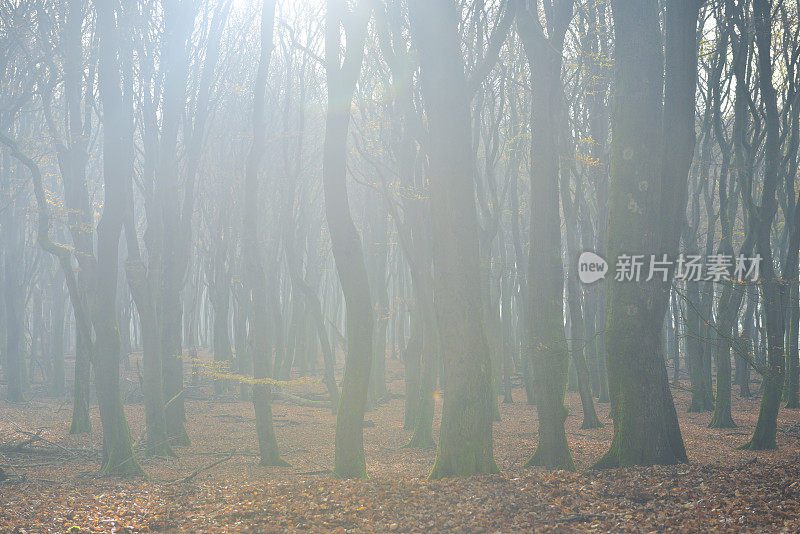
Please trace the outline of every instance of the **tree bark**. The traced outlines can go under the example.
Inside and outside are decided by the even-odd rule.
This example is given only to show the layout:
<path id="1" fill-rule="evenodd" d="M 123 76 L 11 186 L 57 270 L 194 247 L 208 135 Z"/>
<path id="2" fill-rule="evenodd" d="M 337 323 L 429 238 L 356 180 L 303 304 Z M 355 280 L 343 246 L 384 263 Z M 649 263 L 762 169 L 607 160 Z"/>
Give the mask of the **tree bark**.
<path id="1" fill-rule="evenodd" d="M 261 27 L 261 48 L 254 92 L 253 115 L 253 141 L 247 162 L 245 181 L 245 196 L 242 239 L 243 243 L 245 286 L 250 296 L 250 333 L 253 338 L 253 364 L 255 383 L 252 392 L 261 465 L 289 465 L 280 457 L 274 429 L 271 402 L 272 397 L 270 383 L 272 362 L 270 341 L 268 337 L 270 319 L 267 303 L 266 275 L 262 260 L 262 252 L 259 239 L 259 169 L 265 150 L 266 127 L 265 104 L 267 83 L 271 54 L 274 47 L 273 42 L 275 0 L 266 0 L 262 6 Z"/>
<path id="2" fill-rule="evenodd" d="M 695 77 L 691 75 L 691 65 L 696 65 L 695 32 L 698 6 L 693 2 L 668 5 L 665 19 L 667 56 L 665 102 L 662 106 L 663 62 L 658 2 L 616 0 L 611 4 L 614 12 L 616 80 L 614 102 L 615 110 L 612 137 L 610 193 L 608 231 L 608 262 L 614 266 L 620 254 L 676 254 L 685 201 L 688 168 L 694 147 L 694 103 Z M 669 285 L 656 279 L 649 282 L 618 281 L 611 279 L 608 288 L 607 346 L 609 385 L 613 405 L 614 435 L 610 449 L 594 466 L 599 467 L 621 467 L 634 465 L 671 464 L 687 461 L 662 352 L 663 321 L 669 294 Z M 690 106 L 686 108 L 686 97 L 690 94 Z M 678 116 L 665 117 L 666 110 Z"/>
<path id="3" fill-rule="evenodd" d="M 566 29 L 572 16 L 572 0 L 562 0 L 554 4 L 548 15 L 549 36 L 545 37 L 538 15 L 522 9 L 518 17 L 518 30 L 524 45 L 531 72 L 531 122 L 532 126 L 530 211 L 531 243 L 529 252 L 527 286 L 528 296 L 526 317 L 529 349 L 532 356 L 537 409 L 539 421 L 539 437 L 536 451 L 526 464 L 573 470 L 574 466 L 567 442 L 564 428 L 567 412 L 564 402 L 569 355 L 565 332 L 563 295 L 564 277 L 561 255 L 561 220 L 559 210 L 559 133 L 564 131 L 559 122 L 563 114 L 561 83 L 561 55 Z"/>
<path id="4" fill-rule="evenodd" d="M 323 157 L 323 183 L 326 215 L 335 263 L 345 300 L 347 353 L 340 402 L 337 414 L 335 441 L 335 475 L 341 478 L 362 478 L 367 475 L 363 444 L 363 422 L 372 361 L 374 318 L 369 282 L 361 240 L 352 218 L 347 190 L 347 145 L 350 117 L 350 106 L 362 64 L 367 27 L 371 11 L 367 1 L 360 1 L 350 11 L 343 0 L 328 0 L 327 5 L 325 36 L 325 49 L 328 96 Z M 341 38 L 340 24 L 346 28 L 346 49 L 342 63 L 340 59 Z"/>
<path id="5" fill-rule="evenodd" d="M 475 203 L 469 117 L 469 101 L 457 31 L 458 18 L 455 6 L 447 0 L 414 0 L 409 3 L 412 39 L 420 53 L 422 88 L 430 125 L 429 172 L 431 186 L 431 207 L 433 234 L 434 293 L 443 369 L 444 401 L 439 445 L 431 478 L 497 472 L 492 446 L 492 420 L 496 405 L 492 385 L 492 370 L 488 344 L 483 326 L 477 216 Z"/>

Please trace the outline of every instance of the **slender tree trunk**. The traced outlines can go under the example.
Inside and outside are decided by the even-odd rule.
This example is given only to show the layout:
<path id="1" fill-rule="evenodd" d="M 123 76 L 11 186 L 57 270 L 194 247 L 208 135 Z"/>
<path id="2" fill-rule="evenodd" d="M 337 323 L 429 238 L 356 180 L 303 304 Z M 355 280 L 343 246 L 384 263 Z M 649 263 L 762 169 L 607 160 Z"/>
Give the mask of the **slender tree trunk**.
<path id="1" fill-rule="evenodd" d="M 705 346 L 702 341 L 702 335 L 700 325 L 701 319 L 698 312 L 699 300 L 697 282 L 688 282 L 686 289 L 687 302 L 685 308 L 686 312 L 684 320 L 686 335 L 686 362 L 689 373 L 692 394 L 690 405 L 687 411 L 691 413 L 710 411 L 714 404 L 713 394 L 708 386 L 703 368 Z"/>
<path id="2" fill-rule="evenodd" d="M 374 318 L 369 282 L 361 240 L 352 218 L 346 185 L 347 165 L 347 145 L 350 117 L 350 106 L 363 61 L 366 32 L 371 10 L 367 2 L 360 1 L 350 10 L 343 0 L 328 0 L 326 18 L 325 45 L 328 97 L 323 158 L 323 183 L 326 217 L 331 238 L 333 254 L 345 301 L 347 353 L 335 434 L 335 475 L 341 478 L 362 478 L 367 475 L 363 444 L 363 422 L 372 361 Z M 341 32 L 341 24 L 346 28 L 346 49 L 344 60 L 340 64 Z"/>
<path id="3" fill-rule="evenodd" d="M 124 220 L 126 191 L 130 184 L 133 155 L 132 105 L 123 98 L 119 65 L 119 41 L 120 25 L 115 20 L 114 7 L 98 1 L 96 5 L 99 42 L 99 89 L 104 112 L 104 137 L 103 156 L 104 198 L 103 213 L 97 228 L 97 268 L 95 274 L 95 290 L 89 301 L 95 336 L 93 351 L 94 378 L 103 430 L 104 451 L 102 472 L 106 474 L 129 475 L 144 475 L 143 471 L 133 455 L 131 435 L 121 400 L 119 384 L 119 350 L 120 344 L 115 305 L 118 280 L 119 241 Z"/>
<path id="4" fill-rule="evenodd" d="M 772 80 L 771 44 L 772 40 L 771 22 L 772 4 L 771 0 L 754 0 L 753 5 L 759 83 L 765 110 L 765 126 L 766 130 L 764 164 L 764 182 L 758 214 L 756 242 L 757 251 L 761 257 L 761 283 L 767 334 L 767 370 L 763 377 L 763 396 L 755 429 L 751 438 L 742 448 L 752 450 L 776 449 L 777 417 L 780 405 L 784 374 L 785 353 L 784 344 L 784 308 L 788 291 L 774 270 L 771 243 L 771 227 L 777 208 L 776 192 L 778 185 L 778 168 L 780 155 L 779 140 L 779 121 L 776 92 Z M 796 254 L 784 266 L 784 272 L 796 272 L 798 259 Z"/>
<path id="5" fill-rule="evenodd" d="M 81 331 L 76 328 L 75 357 L 73 392 L 73 407 L 69 434 L 81 434 L 91 432 L 91 423 L 89 417 L 90 379 L 91 368 L 90 364 L 89 349 Z"/>
<path id="6" fill-rule="evenodd" d="M 562 117 L 561 88 L 561 56 L 566 28 L 572 15 L 572 1 L 565 0 L 558 3 L 553 13 L 548 14 L 548 22 L 555 27 L 549 39 L 544 39 L 537 13 L 521 10 L 518 19 L 518 30 L 523 42 L 530 67 L 532 88 L 531 102 L 532 118 L 530 213 L 531 243 L 529 252 L 527 285 L 528 297 L 526 317 L 529 349 L 532 355 L 537 409 L 539 424 L 539 437 L 536 450 L 526 465 L 540 465 L 552 468 L 574 470 L 574 465 L 569 449 L 564 428 L 567 412 L 564 402 L 569 356 L 564 323 L 563 285 L 564 277 L 561 256 L 561 220 L 559 210 L 559 140 L 557 132 L 563 132 L 558 117 Z"/>
<path id="7" fill-rule="evenodd" d="M 672 385 L 678 385 L 680 381 L 681 370 L 680 359 L 680 347 L 678 331 L 678 324 L 679 326 L 678 315 L 677 294 L 672 290 L 670 300 L 670 305 L 667 314 L 666 323 L 668 347 L 668 357 L 673 361 L 673 372 Z"/>
<path id="8" fill-rule="evenodd" d="M 6 399 L 10 402 L 18 403 L 25 400 L 23 393 L 24 380 L 24 355 L 21 336 L 24 332 L 24 322 L 25 314 L 22 275 L 23 266 L 19 257 L 12 253 L 19 253 L 24 245 L 22 229 L 12 219 L 22 220 L 22 212 L 15 206 L 7 209 L 12 220 L 3 229 L 6 236 L 6 252 L 4 256 L 4 289 L 3 287 L 6 325 L 6 344 L 3 362 L 4 366 L 4 375 L 7 385 Z"/>
<path id="9" fill-rule="evenodd" d="M 245 180 L 245 193 L 243 228 L 243 243 L 245 286 L 251 299 L 250 310 L 250 333 L 253 337 L 253 365 L 255 382 L 252 389 L 252 395 L 255 413 L 261 465 L 289 465 L 280 457 L 274 429 L 271 405 L 272 396 L 269 381 L 271 377 L 271 347 L 268 336 L 270 320 L 267 302 L 266 274 L 264 270 L 259 237 L 259 167 L 265 151 L 266 126 L 265 109 L 266 90 L 271 54 L 274 47 L 273 42 L 275 0 L 265 0 L 262 8 L 261 27 L 261 48 L 254 92 L 253 115 L 253 143 L 248 157 Z"/>
<path id="10" fill-rule="evenodd" d="M 511 283 L 510 267 L 504 259 L 501 286 L 501 308 L 502 330 L 502 362 L 503 384 L 503 404 L 509 404 L 513 403 L 511 378 L 513 363 L 512 364 L 513 340 L 513 324 L 511 314 Z"/>
<path id="11" fill-rule="evenodd" d="M 784 400 L 788 409 L 800 409 L 800 354 L 798 350 L 798 336 L 800 336 L 800 293 L 796 284 L 791 286 L 789 293 L 789 340 L 787 356 L 787 379 L 784 392 Z"/>
<path id="12" fill-rule="evenodd" d="M 411 334 L 407 344 L 403 353 L 403 359 L 405 367 L 405 386 L 404 429 L 409 430 L 413 430 L 418 414 L 419 389 L 421 352 L 422 350 L 422 325 L 421 312 L 414 308 L 411 313 Z"/>
<path id="13" fill-rule="evenodd" d="M 234 318 L 234 344 L 238 373 L 244 376 L 253 376 L 251 353 L 248 349 L 247 338 L 247 321 L 249 302 L 249 298 L 241 291 L 236 290 Z M 244 382 L 240 383 L 240 397 L 243 402 L 250 402 L 250 385 Z"/>
<path id="14" fill-rule="evenodd" d="M 415 377 L 417 385 L 416 398 L 414 403 L 415 415 L 413 425 L 413 435 L 406 447 L 411 448 L 431 448 L 435 446 L 433 435 L 434 401 L 434 394 L 436 389 L 441 350 L 437 328 L 437 317 L 433 298 L 434 282 L 430 274 L 431 269 L 430 258 L 423 249 L 425 244 L 418 244 L 416 257 L 418 261 L 422 261 L 422 267 L 414 280 L 413 290 L 415 295 L 415 300 L 420 309 L 421 333 L 421 350 L 419 364 Z"/>
<path id="15" fill-rule="evenodd" d="M 163 1 L 165 36 L 165 43 L 160 62 L 163 73 L 163 93 L 161 111 L 161 131 L 158 139 L 157 164 L 154 186 L 154 216 L 160 218 L 161 234 L 158 238 L 160 279 L 156 295 L 161 340 L 163 393 L 166 400 L 165 415 L 170 441 L 175 445 L 189 446 L 190 441 L 185 425 L 186 418 L 184 400 L 184 366 L 182 344 L 182 318 L 183 308 L 181 296 L 185 276 L 184 253 L 182 240 L 181 209 L 179 197 L 179 173 L 177 153 L 179 128 L 186 104 L 186 82 L 188 75 L 188 63 L 187 44 L 193 29 L 194 14 L 190 4 L 176 0 Z M 187 180 L 185 187 L 191 187 Z"/>
<path id="16" fill-rule="evenodd" d="M 49 386 L 49 391 L 52 396 L 57 397 L 63 397 L 66 391 L 65 372 L 64 337 L 65 315 L 65 295 L 63 289 L 64 280 L 62 273 L 58 272 L 53 275 L 53 282 L 51 286 L 53 303 L 52 316 L 51 348 L 50 352 L 52 361 L 52 374 Z"/>
<path id="17" fill-rule="evenodd" d="M 589 377 L 589 373 L 584 351 L 586 342 L 583 327 L 583 318 L 581 312 L 581 292 L 577 275 L 578 256 L 575 249 L 574 254 L 570 254 L 570 270 L 567 281 L 569 300 L 569 312 L 571 316 L 571 352 L 577 376 L 577 385 L 581 400 L 583 414 L 582 429 L 598 428 L 603 426 L 596 413 Z"/>
<path id="18" fill-rule="evenodd" d="M 230 372 L 230 366 L 233 356 L 231 349 L 229 330 L 230 276 L 226 267 L 227 247 L 221 239 L 217 241 L 217 250 L 215 251 L 214 270 L 214 283 L 212 289 L 212 305 L 214 309 L 213 344 L 215 365 L 224 373 Z M 214 390 L 217 395 L 222 394 L 226 388 L 226 380 L 214 379 Z"/>

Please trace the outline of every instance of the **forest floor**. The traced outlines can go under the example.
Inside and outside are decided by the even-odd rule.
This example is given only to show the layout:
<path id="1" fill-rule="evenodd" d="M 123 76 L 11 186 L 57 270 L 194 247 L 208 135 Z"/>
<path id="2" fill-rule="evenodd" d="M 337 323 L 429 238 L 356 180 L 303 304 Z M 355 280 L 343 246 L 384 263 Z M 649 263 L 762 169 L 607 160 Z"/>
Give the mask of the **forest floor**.
<path id="1" fill-rule="evenodd" d="M 62 400 L 38 400 L 12 405 L 0 400 L 0 443 L 30 442 L 28 446 L 72 451 L 59 456 L 5 451 L 0 457 L 0 465 L 11 478 L 0 484 L 0 532 L 24 533 L 65 532 L 282 532 L 286 531 L 397 532 L 620 531 L 643 532 L 691 532 L 703 531 L 800 532 L 800 411 L 780 410 L 777 451 L 751 452 L 736 449 L 748 439 L 757 418 L 759 398 L 743 399 L 734 393 L 733 413 L 738 429 L 708 430 L 711 413 L 686 414 L 689 396 L 685 389 L 674 389 L 689 465 L 599 471 L 586 469 L 606 451 L 613 433 L 607 405 L 597 405 L 604 428 L 581 431 L 581 411 L 578 393 L 568 392 L 567 436 L 578 472 L 523 468 L 537 441 L 536 407 L 527 405 L 521 388 L 514 389 L 514 404 L 500 404 L 502 419 L 494 425 L 494 448 L 501 475 L 427 481 L 436 451 L 403 449 L 411 434 L 403 429 L 402 366 L 395 360 L 388 368 L 390 399 L 367 413 L 364 434 L 369 480 L 340 482 L 329 475 L 334 459 L 334 418 L 329 410 L 275 400 L 274 411 L 277 438 L 284 457 L 293 467 L 259 467 L 252 404 L 237 402 L 232 394 L 216 398 L 186 400 L 191 446 L 176 448 L 177 458 L 141 458 L 141 462 L 150 479 L 130 481 L 97 477 L 101 436 L 96 405 L 91 415 L 95 431 L 91 435 L 67 436 L 72 403 Z M 143 435 L 144 406 L 134 401 L 125 406 L 134 437 Z M 296 394 L 324 392 L 320 384 L 302 384 L 288 388 Z M 442 400 L 437 399 L 437 427 Z M 210 387 L 196 389 L 210 396 Z"/>

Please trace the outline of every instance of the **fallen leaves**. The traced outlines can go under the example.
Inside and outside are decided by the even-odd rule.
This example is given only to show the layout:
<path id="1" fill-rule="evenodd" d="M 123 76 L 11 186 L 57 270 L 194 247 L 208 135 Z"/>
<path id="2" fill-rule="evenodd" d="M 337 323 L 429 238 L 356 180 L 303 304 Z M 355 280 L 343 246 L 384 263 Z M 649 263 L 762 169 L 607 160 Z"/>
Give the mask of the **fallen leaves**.
<path id="1" fill-rule="evenodd" d="M 761 463 L 723 466 L 679 466 L 584 472 L 579 474 L 539 471 L 521 473 L 512 477 L 497 475 L 435 481 L 382 476 L 364 481 L 339 481 L 328 478 L 270 480 L 254 484 L 228 485 L 223 483 L 189 484 L 178 487 L 166 484 L 99 481 L 90 486 L 91 494 L 65 484 L 53 485 L 35 484 L 3 489 L 3 524 L 23 532 L 247 532 L 285 532 L 303 530 L 432 532 L 437 531 L 543 531 L 573 529 L 588 531 L 687 531 L 712 530 L 737 532 L 796 531 L 800 526 L 798 511 L 800 492 L 800 464 L 796 462 L 774 465 Z"/>
<path id="2" fill-rule="evenodd" d="M 95 477 L 98 461 L 89 453 L 60 462 L 43 462 L 25 449 L 7 454 L 9 463 L 24 476 L 0 484 L 0 532 L 28 533 L 263 532 L 327 531 L 342 532 L 437 532 L 582 531 L 681 532 L 704 531 L 795 532 L 800 530 L 800 449 L 797 412 L 781 410 L 778 435 L 780 450 L 755 453 L 735 449 L 749 434 L 757 416 L 758 399 L 734 399 L 734 417 L 741 427 L 736 431 L 706 429 L 711 414 L 685 414 L 688 395 L 678 390 L 675 396 L 691 465 L 577 472 L 523 469 L 537 439 L 535 408 L 522 403 L 523 393 L 515 389 L 516 404 L 500 406 L 503 420 L 495 424 L 495 455 L 504 475 L 426 481 L 435 451 L 402 449 L 410 434 L 402 429 L 403 400 L 395 398 L 369 413 L 376 427 L 364 430 L 370 478 L 362 481 L 339 481 L 332 478 L 334 418 L 327 409 L 276 402 L 274 408 L 280 449 L 293 468 L 258 467 L 251 403 L 187 401 L 192 447 L 177 449 L 179 457 L 142 459 L 151 480 L 128 481 Z M 99 452 L 102 436 L 67 436 L 64 430 L 70 408 L 35 400 L 27 405 L 0 405 L 0 431 L 0 442 L 20 438 L 15 428 L 23 426 L 48 441 L 25 445 Z M 581 431 L 580 401 L 575 393 L 568 394 L 567 436 L 577 465 L 584 470 L 607 449 L 613 426 L 604 417 L 605 428 Z M 145 424 L 142 406 L 128 405 L 133 434 L 138 435 Z M 390 382 L 398 394 L 400 380 Z M 601 415 L 607 414 L 607 406 L 599 405 Z M 95 409 L 92 422 L 99 428 Z"/>

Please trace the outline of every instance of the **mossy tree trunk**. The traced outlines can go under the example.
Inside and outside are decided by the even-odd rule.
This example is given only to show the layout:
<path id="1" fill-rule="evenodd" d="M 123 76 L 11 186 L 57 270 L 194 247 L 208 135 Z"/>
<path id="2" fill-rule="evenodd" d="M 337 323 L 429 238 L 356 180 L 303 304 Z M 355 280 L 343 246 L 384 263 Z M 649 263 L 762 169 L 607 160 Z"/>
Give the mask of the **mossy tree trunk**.
<path id="1" fill-rule="evenodd" d="M 350 107 L 362 64 L 367 28 L 371 12 L 369 3 L 362 0 L 349 10 L 345 0 L 328 0 L 325 33 L 325 48 L 328 100 L 323 158 L 323 183 L 326 215 L 335 262 L 345 301 L 347 355 L 335 431 L 335 475 L 341 478 L 361 478 L 367 476 L 363 442 L 363 421 L 372 362 L 374 318 L 369 282 L 361 240 L 352 218 L 346 185 L 347 165 L 347 142 L 350 118 Z M 346 34 L 346 49 L 340 62 L 343 26 Z"/>
<path id="2" fill-rule="evenodd" d="M 97 227 L 97 262 L 94 274 L 94 289 L 88 300 L 95 340 L 92 350 L 95 386 L 103 430 L 103 463 L 101 472 L 110 475 L 140 476 L 145 474 L 133 454 L 131 435 L 123 407 L 119 384 L 120 344 L 115 304 L 119 267 L 119 243 L 125 215 L 127 194 L 129 190 L 133 163 L 133 116 L 132 102 L 123 95 L 121 84 L 122 78 L 119 65 L 120 22 L 113 6 L 98 1 L 96 5 L 99 46 L 99 89 L 104 118 L 103 169 L 104 195 L 103 212 Z"/>
<path id="3" fill-rule="evenodd" d="M 75 359 L 73 390 L 73 406 L 69 434 L 79 434 L 92 432 L 91 422 L 89 418 L 89 409 L 91 370 L 91 366 L 89 354 L 89 348 L 85 341 L 83 333 L 76 328 Z"/>
<path id="4" fill-rule="evenodd" d="M 574 469 L 564 429 L 567 412 L 564 402 L 569 356 L 564 323 L 563 287 L 564 277 L 561 256 L 561 220 L 559 210 L 559 136 L 563 134 L 559 118 L 565 116 L 561 98 L 561 54 L 566 30 L 572 17 L 573 4 L 572 0 L 559 0 L 548 14 L 549 37 L 545 37 L 538 13 L 522 9 L 518 12 L 517 25 L 530 66 L 532 87 L 531 103 L 532 123 L 530 199 L 531 205 L 531 244 L 529 252 L 527 285 L 528 297 L 526 317 L 529 349 L 532 356 L 539 429 L 538 446 L 526 465 L 540 465 L 552 468 Z"/>
<path id="5" fill-rule="evenodd" d="M 477 215 L 475 203 L 469 117 L 469 100 L 457 30 L 458 18 L 456 6 L 447 0 L 414 0 L 409 3 L 412 40 L 420 53 L 422 89 L 430 126 L 429 163 L 431 215 L 433 235 L 434 294 L 443 372 L 444 400 L 439 444 L 431 478 L 498 472 L 492 449 L 492 421 L 496 404 L 492 387 L 492 370 L 488 344 L 483 325 Z"/>
<path id="6" fill-rule="evenodd" d="M 666 85 L 658 2 L 616 0 L 612 2 L 616 40 L 614 116 L 612 139 L 607 261 L 614 266 L 621 254 L 676 254 L 686 196 L 688 173 L 694 148 L 694 103 L 697 55 L 695 36 L 699 3 L 668 4 L 665 18 L 666 40 Z M 613 405 L 614 433 L 610 449 L 594 466 L 605 467 L 677 463 L 687 461 L 662 352 L 663 323 L 669 296 L 669 284 L 657 279 L 646 282 L 612 280 L 608 284 L 607 344 L 609 385 Z"/>
<path id="7" fill-rule="evenodd" d="M 784 345 L 785 325 L 784 309 L 788 304 L 788 287 L 774 268 L 771 241 L 772 225 L 777 209 L 776 193 L 779 183 L 780 147 L 779 118 L 776 92 L 772 80 L 772 63 L 771 54 L 772 32 L 771 24 L 772 2 L 768 0 L 753 0 L 753 15 L 756 45 L 758 50 L 757 58 L 759 86 L 765 111 L 764 175 L 760 206 L 747 205 L 756 224 L 756 249 L 761 257 L 760 271 L 763 303 L 767 334 L 767 367 L 763 376 L 763 395 L 758 417 L 752 437 L 742 448 L 753 450 L 776 449 L 777 416 L 780 406 L 784 378 L 785 349 Z M 788 255 L 782 269 L 783 273 L 796 272 L 798 268 L 797 252 Z M 800 217 L 795 210 L 796 223 Z M 796 229 L 793 238 L 798 239 Z"/>

